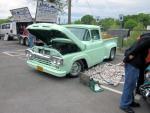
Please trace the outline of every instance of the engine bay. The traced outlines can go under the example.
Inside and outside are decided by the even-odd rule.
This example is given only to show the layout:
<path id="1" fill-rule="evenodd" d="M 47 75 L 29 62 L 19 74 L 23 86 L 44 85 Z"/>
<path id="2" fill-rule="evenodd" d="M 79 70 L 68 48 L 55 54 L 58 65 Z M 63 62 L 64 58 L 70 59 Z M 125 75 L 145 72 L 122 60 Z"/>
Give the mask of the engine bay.
<path id="1" fill-rule="evenodd" d="M 55 41 L 52 41 L 51 46 L 53 48 L 60 52 L 62 55 L 65 55 L 69 53 L 79 52 L 81 50 L 77 47 L 78 46 L 72 43 L 68 43 Z"/>

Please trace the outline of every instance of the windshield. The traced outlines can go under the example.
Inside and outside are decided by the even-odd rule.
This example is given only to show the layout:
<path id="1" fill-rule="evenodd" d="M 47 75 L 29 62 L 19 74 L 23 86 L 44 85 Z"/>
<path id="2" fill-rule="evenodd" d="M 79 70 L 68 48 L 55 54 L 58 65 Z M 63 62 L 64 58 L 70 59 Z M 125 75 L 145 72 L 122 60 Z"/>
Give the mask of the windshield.
<path id="1" fill-rule="evenodd" d="M 83 28 L 79 28 L 67 27 L 76 37 L 83 41 L 91 40 L 89 39 L 90 37 L 90 35 L 88 30 Z"/>

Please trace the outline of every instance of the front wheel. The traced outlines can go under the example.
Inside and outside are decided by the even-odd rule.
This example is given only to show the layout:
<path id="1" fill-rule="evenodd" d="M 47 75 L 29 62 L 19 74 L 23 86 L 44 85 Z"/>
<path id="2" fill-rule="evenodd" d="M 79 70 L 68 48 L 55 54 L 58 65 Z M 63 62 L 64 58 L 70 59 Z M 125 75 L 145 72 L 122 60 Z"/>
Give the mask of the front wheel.
<path id="1" fill-rule="evenodd" d="M 114 60 L 116 53 L 116 49 L 114 48 L 112 48 L 110 52 L 109 60 Z"/>
<path id="2" fill-rule="evenodd" d="M 69 76 L 72 77 L 79 77 L 77 76 L 81 73 L 80 72 L 84 70 L 84 65 L 82 61 L 77 61 L 75 62 L 74 62 L 71 68 L 71 70 Z"/>

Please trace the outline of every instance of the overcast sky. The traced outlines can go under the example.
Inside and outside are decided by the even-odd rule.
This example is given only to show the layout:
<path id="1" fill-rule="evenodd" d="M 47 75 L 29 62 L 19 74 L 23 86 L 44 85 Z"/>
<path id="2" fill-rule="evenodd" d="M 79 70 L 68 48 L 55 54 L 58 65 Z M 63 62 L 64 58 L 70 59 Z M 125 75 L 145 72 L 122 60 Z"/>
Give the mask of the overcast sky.
<path id="1" fill-rule="evenodd" d="M 99 16 L 100 18 L 111 17 L 118 18 L 118 15 L 121 14 L 127 15 L 130 14 L 146 13 L 150 13 L 150 0 L 72 0 L 72 18 L 73 20 L 81 18 L 82 16 L 86 14 L 90 14 L 94 16 L 94 17 L 98 17 Z M 11 16 L 10 11 L 12 9 L 14 9 L 22 7 L 29 7 L 29 9 L 33 17 L 34 18 L 36 10 L 36 2 L 30 2 L 33 0 L 0 0 L 0 18 L 6 18 L 9 16 Z M 66 21 L 66 19 L 65 19 L 67 14 L 60 18 L 64 21 Z"/>

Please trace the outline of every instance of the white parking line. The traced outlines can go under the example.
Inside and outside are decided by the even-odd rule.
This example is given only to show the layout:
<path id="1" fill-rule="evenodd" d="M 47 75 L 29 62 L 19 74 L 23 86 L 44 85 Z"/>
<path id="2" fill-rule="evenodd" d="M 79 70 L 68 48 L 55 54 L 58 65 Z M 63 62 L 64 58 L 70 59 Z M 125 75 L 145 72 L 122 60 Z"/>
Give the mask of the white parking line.
<path id="1" fill-rule="evenodd" d="M 1 53 L 11 56 L 15 56 L 7 52 L 3 52 Z"/>
<path id="2" fill-rule="evenodd" d="M 120 91 L 116 90 L 112 88 L 106 87 L 108 86 L 101 85 L 102 88 L 113 92 L 121 95 L 123 93 Z"/>
<path id="3" fill-rule="evenodd" d="M 2 45 L 2 47 L 15 47 L 17 45 Z"/>
<path id="4" fill-rule="evenodd" d="M 118 94 L 122 95 L 122 92 L 114 89 L 112 88 L 107 87 L 103 85 L 101 85 L 102 88 L 110 91 Z M 135 100 L 139 100 L 138 101 L 142 98 L 141 95 L 136 94 L 135 96 Z"/>
<path id="5" fill-rule="evenodd" d="M 25 49 L 17 49 L 19 50 L 11 51 L 6 51 L 1 53 L 3 53 L 10 56 L 24 56 L 25 55 L 25 51 L 24 53 Z"/>
<path id="6" fill-rule="evenodd" d="M 19 50 L 15 50 L 18 51 L 25 51 L 25 49 L 17 49 Z"/>

